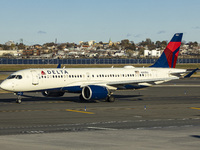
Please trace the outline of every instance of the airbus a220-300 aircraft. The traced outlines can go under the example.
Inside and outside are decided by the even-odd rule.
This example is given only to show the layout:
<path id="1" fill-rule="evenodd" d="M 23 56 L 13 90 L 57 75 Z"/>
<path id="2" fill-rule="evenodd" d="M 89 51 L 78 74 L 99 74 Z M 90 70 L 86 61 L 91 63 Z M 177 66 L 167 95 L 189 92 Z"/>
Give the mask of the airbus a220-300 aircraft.
<path id="1" fill-rule="evenodd" d="M 132 66 L 125 66 L 122 68 L 61 68 L 27 69 L 18 71 L 12 74 L 5 80 L 0 85 L 2 89 L 16 93 L 31 92 L 42 92 L 43 95 L 47 97 L 56 97 L 63 96 L 65 92 L 80 93 L 80 100 L 88 100 L 105 99 L 110 102 L 114 102 L 115 100 L 114 96 L 112 95 L 114 90 L 121 89 L 136 89 L 151 86 L 155 84 L 158 84 L 179 78 L 182 74 L 186 72 L 186 69 L 175 69 L 182 37 L 183 33 L 176 33 L 168 44 L 161 56 L 152 66 L 144 68 L 136 68 Z M 19 93 L 18 99 L 16 101 L 17 103 L 21 103 L 21 98 Z"/>

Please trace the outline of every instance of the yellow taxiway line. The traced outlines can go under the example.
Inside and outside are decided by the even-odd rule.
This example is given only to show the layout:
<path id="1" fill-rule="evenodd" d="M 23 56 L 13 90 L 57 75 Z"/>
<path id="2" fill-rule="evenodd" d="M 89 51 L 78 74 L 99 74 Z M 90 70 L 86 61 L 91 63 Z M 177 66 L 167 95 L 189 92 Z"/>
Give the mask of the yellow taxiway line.
<path id="1" fill-rule="evenodd" d="M 95 114 L 93 112 L 81 111 L 69 109 L 66 109 L 66 111 L 75 112 L 88 114 Z"/>
<path id="2" fill-rule="evenodd" d="M 200 108 L 194 107 L 190 107 L 190 109 L 193 109 L 200 110 Z"/>

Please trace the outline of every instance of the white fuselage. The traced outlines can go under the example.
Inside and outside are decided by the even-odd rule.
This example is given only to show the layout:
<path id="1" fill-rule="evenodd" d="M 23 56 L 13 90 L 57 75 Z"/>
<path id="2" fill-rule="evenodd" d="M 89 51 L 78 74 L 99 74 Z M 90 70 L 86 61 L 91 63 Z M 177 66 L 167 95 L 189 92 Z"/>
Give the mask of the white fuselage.
<path id="1" fill-rule="evenodd" d="M 95 85 L 104 86 L 110 89 L 114 89 L 121 85 L 134 84 L 152 84 L 152 83 L 156 84 L 175 79 L 179 78 L 171 74 L 173 74 L 186 72 L 186 69 L 162 68 L 135 68 L 130 66 L 126 66 L 123 68 L 55 68 L 33 69 L 29 69 L 18 71 L 13 74 L 1 83 L 1 88 L 9 91 L 18 92 L 39 91 L 53 89 L 58 89 L 62 90 L 68 87 L 77 87 L 81 88 L 88 85 Z"/>

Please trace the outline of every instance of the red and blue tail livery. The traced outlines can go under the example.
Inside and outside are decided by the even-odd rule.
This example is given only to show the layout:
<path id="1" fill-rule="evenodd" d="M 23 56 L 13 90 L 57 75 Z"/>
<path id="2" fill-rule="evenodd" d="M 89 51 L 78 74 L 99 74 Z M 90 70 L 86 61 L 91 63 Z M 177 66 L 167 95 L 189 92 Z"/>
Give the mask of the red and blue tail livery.
<path id="1" fill-rule="evenodd" d="M 181 42 L 183 34 L 184 33 L 176 33 L 168 44 L 161 56 L 152 66 L 149 67 L 169 68 L 175 68 L 179 52 L 180 46 L 181 46 Z"/>

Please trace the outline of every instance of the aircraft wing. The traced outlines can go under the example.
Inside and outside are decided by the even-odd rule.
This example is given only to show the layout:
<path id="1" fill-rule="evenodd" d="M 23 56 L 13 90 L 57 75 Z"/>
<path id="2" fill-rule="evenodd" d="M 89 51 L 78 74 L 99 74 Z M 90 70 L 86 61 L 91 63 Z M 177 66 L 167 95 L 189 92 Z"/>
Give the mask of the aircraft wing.
<path id="1" fill-rule="evenodd" d="M 176 79 L 179 79 L 179 77 L 174 77 L 176 76 L 167 78 L 162 78 L 148 79 L 136 80 L 122 81 L 116 81 L 112 82 L 112 81 L 106 84 L 111 86 L 120 85 L 135 84 L 143 83 L 156 84 L 160 82 L 163 82 Z"/>

